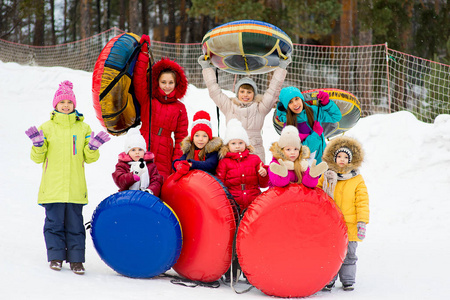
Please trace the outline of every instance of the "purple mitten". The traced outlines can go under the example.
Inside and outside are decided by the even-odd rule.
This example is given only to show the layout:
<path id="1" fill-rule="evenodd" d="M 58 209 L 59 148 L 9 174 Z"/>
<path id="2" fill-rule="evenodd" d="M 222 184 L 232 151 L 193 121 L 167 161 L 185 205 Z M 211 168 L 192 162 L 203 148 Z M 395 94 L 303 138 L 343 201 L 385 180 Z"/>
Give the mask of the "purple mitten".
<path id="1" fill-rule="evenodd" d="M 38 147 L 42 147 L 44 143 L 44 137 L 43 132 L 42 130 L 38 131 L 36 127 L 34 125 L 27 130 L 25 132 L 29 138 L 30 138 L 33 143 L 33 146 Z"/>
<path id="2" fill-rule="evenodd" d="M 329 102 L 329 94 L 323 91 L 320 91 L 317 96 L 317 98 L 320 102 L 321 105 L 324 106 L 328 104 Z"/>
<path id="3" fill-rule="evenodd" d="M 366 228 L 366 223 L 362 222 L 358 222 L 357 225 L 357 237 L 361 240 L 363 240 L 365 238 Z"/>
<path id="4" fill-rule="evenodd" d="M 307 187 L 311 188 L 315 188 L 317 186 L 319 177 L 314 177 L 310 176 L 310 168 L 308 168 L 304 173 L 302 179 L 302 184 Z"/>
<path id="5" fill-rule="evenodd" d="M 313 127 L 313 131 L 317 133 L 320 137 L 323 132 L 323 128 L 319 122 L 318 121 L 314 121 Z"/>
<path id="6" fill-rule="evenodd" d="M 91 150 L 97 150 L 101 145 L 110 140 L 110 138 L 108 134 L 102 131 L 98 133 L 97 136 L 94 136 L 94 132 L 91 133 L 91 137 L 88 145 Z"/>

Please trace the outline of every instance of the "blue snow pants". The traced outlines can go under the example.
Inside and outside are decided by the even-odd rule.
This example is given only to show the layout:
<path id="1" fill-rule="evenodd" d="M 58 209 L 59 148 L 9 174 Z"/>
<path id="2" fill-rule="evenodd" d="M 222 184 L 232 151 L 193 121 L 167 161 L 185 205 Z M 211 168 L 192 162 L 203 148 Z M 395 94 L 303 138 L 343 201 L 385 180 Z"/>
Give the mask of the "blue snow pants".
<path id="1" fill-rule="evenodd" d="M 43 204 L 46 214 L 44 229 L 44 236 L 46 244 L 48 261 L 54 260 L 58 260 L 70 262 L 85 262 L 85 244 L 86 234 L 84 226 L 82 211 L 83 204 L 65 203 L 51 203 L 49 204 Z"/>

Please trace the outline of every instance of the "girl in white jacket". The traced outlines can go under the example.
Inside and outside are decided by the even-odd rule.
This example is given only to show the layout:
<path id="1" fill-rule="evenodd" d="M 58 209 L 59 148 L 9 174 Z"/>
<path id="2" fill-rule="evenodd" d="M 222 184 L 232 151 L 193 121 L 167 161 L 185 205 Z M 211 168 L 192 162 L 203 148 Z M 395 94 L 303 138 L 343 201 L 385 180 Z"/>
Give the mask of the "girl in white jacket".
<path id="1" fill-rule="evenodd" d="M 237 119 L 241 122 L 249 137 L 250 143 L 255 149 L 255 153 L 265 162 L 265 151 L 263 145 L 261 132 L 266 115 L 271 111 L 278 99 L 278 96 L 287 73 L 286 68 L 291 61 L 290 55 L 286 60 L 281 60 L 278 68 L 275 70 L 271 81 L 269 87 L 263 95 L 259 94 L 256 84 L 251 78 L 245 77 L 238 81 L 235 87 L 236 97 L 230 98 L 222 92 L 221 88 L 217 83 L 215 70 L 209 59 L 205 55 L 201 55 L 198 60 L 203 69 L 202 73 L 210 96 L 226 118 L 226 124 L 233 118 Z"/>

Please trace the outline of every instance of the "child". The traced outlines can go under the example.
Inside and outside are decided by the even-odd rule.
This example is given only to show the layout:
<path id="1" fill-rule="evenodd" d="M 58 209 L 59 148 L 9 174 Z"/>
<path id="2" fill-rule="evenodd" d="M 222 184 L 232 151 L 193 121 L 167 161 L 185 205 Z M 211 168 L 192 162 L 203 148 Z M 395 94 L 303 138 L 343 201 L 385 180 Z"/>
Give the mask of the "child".
<path id="1" fill-rule="evenodd" d="M 315 159 L 309 168 L 306 160 L 309 156 L 310 152 L 307 146 L 302 146 L 297 128 L 289 125 L 282 130 L 279 141 L 273 143 L 270 149 L 273 155 L 273 158 L 269 166 L 269 186 L 273 187 L 274 186 L 282 187 L 286 186 L 290 183 L 301 183 L 310 188 L 314 188 L 317 184 L 320 175 L 327 170 L 327 164 L 322 162 L 317 165 Z"/>
<path id="2" fill-rule="evenodd" d="M 115 183 L 119 187 L 119 191 L 128 190 L 142 190 L 159 197 L 160 192 L 163 181 L 163 177 L 160 175 L 154 162 L 154 157 L 153 153 L 145 151 L 146 147 L 146 143 L 144 139 L 137 128 L 132 128 L 128 130 L 125 143 L 124 152 L 120 153 L 118 159 L 118 163 L 116 164 L 115 171 L 112 175 Z"/>
<path id="3" fill-rule="evenodd" d="M 286 69 L 291 60 L 290 56 L 285 60 L 281 60 L 279 66 L 274 72 L 269 87 L 263 95 L 259 94 L 256 84 L 252 79 L 245 77 L 238 81 L 235 88 L 236 97 L 230 98 L 223 93 L 217 82 L 215 71 L 209 59 L 202 55 L 197 59 L 203 70 L 202 73 L 211 98 L 226 117 L 227 124 L 231 118 L 236 118 L 241 122 L 248 134 L 251 145 L 255 148 L 255 152 L 265 164 L 265 152 L 262 139 L 261 132 L 266 115 L 271 111 L 274 106 L 287 73 Z"/>
<path id="4" fill-rule="evenodd" d="M 188 136 L 188 119 L 185 105 L 178 99 L 182 99 L 186 93 L 188 85 L 187 79 L 182 68 L 174 61 L 164 58 L 157 62 L 152 67 L 152 83 L 151 102 L 149 98 L 149 93 L 147 71 L 149 64 L 148 46 L 145 42 L 135 66 L 133 78 L 133 82 L 136 96 L 140 104 L 142 125 L 140 131 L 149 146 L 149 136 L 150 134 L 150 152 L 154 153 L 155 157 L 155 163 L 160 174 L 166 179 L 171 173 L 172 162 L 182 156 L 182 152 L 180 148 L 180 144 L 184 137 Z M 148 35 L 142 35 L 141 41 L 150 42 Z"/>
<path id="5" fill-rule="evenodd" d="M 220 160 L 216 172 L 217 178 L 222 181 L 237 203 L 242 216 L 242 214 L 256 197 L 261 194 L 260 188 L 264 188 L 268 186 L 268 180 L 267 171 L 258 155 L 252 154 L 253 148 L 250 143 L 247 133 L 242 126 L 241 122 L 236 119 L 231 119 L 227 125 L 224 141 L 224 146 L 220 149 L 219 154 Z M 237 272 L 240 267 L 237 258 L 233 262 L 233 278 L 237 280 Z M 231 282 L 231 267 L 225 274 L 225 283 Z"/>
<path id="6" fill-rule="evenodd" d="M 347 255 L 338 273 L 324 289 L 329 291 L 333 288 L 339 274 L 339 276 L 344 290 L 351 291 L 355 282 L 357 257 L 356 254 L 357 242 L 362 241 L 365 237 L 366 225 L 369 221 L 369 201 L 367 189 L 363 178 L 359 170 L 364 158 L 364 153 L 361 144 L 356 140 L 347 136 L 342 136 L 331 140 L 325 149 L 323 159 L 328 164 L 329 168 L 319 180 L 318 187 L 322 187 L 327 194 L 334 200 L 343 213 L 348 229 L 348 237 L 349 241 Z"/>
<path id="7" fill-rule="evenodd" d="M 181 148 L 184 153 L 182 157 L 174 161 L 173 166 L 177 176 L 174 178 L 177 180 L 182 176 L 187 174 L 192 169 L 199 169 L 215 175 L 216 168 L 218 164 L 218 152 L 222 144 L 222 140 L 218 137 L 212 137 L 212 129 L 210 119 L 210 115 L 205 111 L 198 111 L 193 118 L 193 122 L 191 131 L 191 135 L 186 137 L 181 144 Z"/>
<path id="8" fill-rule="evenodd" d="M 88 203 L 87 192 L 84 168 L 84 163 L 91 163 L 97 161 L 99 157 L 98 148 L 110 139 L 107 133 L 101 132 L 95 137 L 89 125 L 83 122 L 84 116 L 75 110 L 76 106 L 76 98 L 73 90 L 73 84 L 69 81 L 62 81 L 54 96 L 53 103 L 54 110 L 51 114 L 50 120 L 42 124 L 37 130 L 35 126 L 29 128 L 26 133 L 33 143 L 31 158 L 35 163 L 43 163 L 43 170 L 38 199 L 38 203 L 44 207 L 46 215 L 44 229 L 44 235 L 47 251 L 47 257 L 50 264 L 50 268 L 57 271 L 61 270 L 63 260 L 70 262 L 70 268 L 76 274 L 84 274 L 85 270 L 83 264 L 85 260 L 85 231 L 82 213 L 83 205 Z"/>
<path id="9" fill-rule="evenodd" d="M 257 155 L 252 154 L 253 148 L 250 143 L 247 133 L 242 126 L 241 122 L 236 119 L 231 119 L 227 125 L 225 136 L 222 147 L 219 152 L 219 163 L 216 172 L 217 178 L 223 182 L 233 196 L 235 201 L 239 204 L 240 210 L 242 213 L 261 192 L 260 188 L 264 188 L 268 186 L 268 181 L 267 170 L 265 169 L 261 160 Z"/>
<path id="10" fill-rule="evenodd" d="M 279 120 L 287 125 L 296 126 L 300 134 L 301 142 L 311 150 L 311 159 L 315 159 L 319 164 L 322 159 L 322 154 L 326 145 L 321 124 L 322 122 L 334 123 L 340 121 L 342 116 L 339 108 L 334 102 L 329 100 L 329 94 L 320 90 L 317 97 L 320 103 L 319 107 L 314 105 L 310 106 L 304 101 L 304 97 L 298 88 L 290 86 L 282 89 L 279 97 L 280 101 L 277 105 L 276 115 Z"/>

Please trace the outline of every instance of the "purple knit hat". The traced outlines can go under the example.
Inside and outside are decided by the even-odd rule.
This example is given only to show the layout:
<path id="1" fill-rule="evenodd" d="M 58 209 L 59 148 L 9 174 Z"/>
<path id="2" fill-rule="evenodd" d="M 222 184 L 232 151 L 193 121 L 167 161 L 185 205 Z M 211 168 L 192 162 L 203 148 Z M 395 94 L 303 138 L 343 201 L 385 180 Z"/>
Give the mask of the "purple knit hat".
<path id="1" fill-rule="evenodd" d="M 56 106 L 60 101 L 65 100 L 69 100 L 73 102 L 74 106 L 75 109 L 76 107 L 76 99 L 75 95 L 73 91 L 73 83 L 67 80 L 62 82 L 59 85 L 59 87 L 54 96 L 53 103 L 53 107 L 56 108 Z"/>

